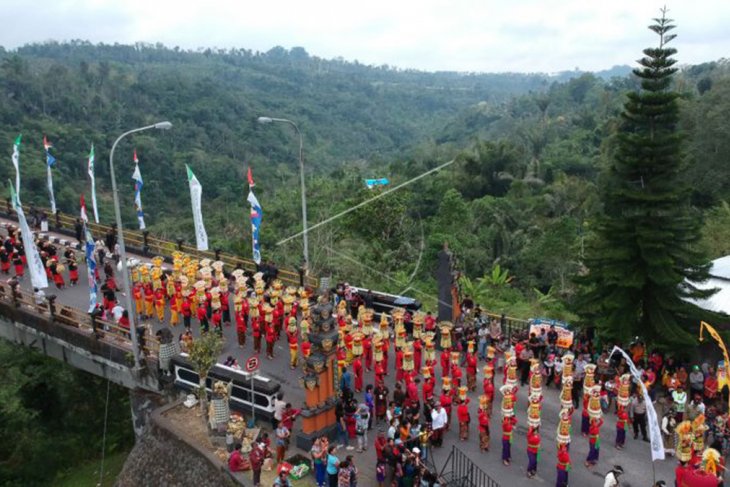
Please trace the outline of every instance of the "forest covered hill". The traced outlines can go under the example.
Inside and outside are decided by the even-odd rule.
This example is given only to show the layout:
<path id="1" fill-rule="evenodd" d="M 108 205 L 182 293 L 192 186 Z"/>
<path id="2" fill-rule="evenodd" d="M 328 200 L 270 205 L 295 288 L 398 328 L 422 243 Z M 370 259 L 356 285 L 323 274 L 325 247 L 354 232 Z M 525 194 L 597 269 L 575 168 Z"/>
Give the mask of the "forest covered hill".
<path id="1" fill-rule="evenodd" d="M 11 52 L 0 50 L 0 140 L 6 140 L 6 169 L 10 172 L 11 141 L 22 132 L 21 166 L 24 202 L 48 206 L 42 139 L 47 134 L 59 163 L 55 172 L 56 198 L 62 211 L 77 213 L 79 192 L 90 192 L 85 163 L 94 142 L 101 220 L 111 221 L 107 159 L 112 140 L 127 129 L 165 119 L 172 121 L 174 130 L 141 134 L 119 146 L 116 166 L 131 173 L 132 147 L 136 147 L 145 183 L 143 195 L 147 222 L 153 232 L 169 238 L 190 238 L 192 229 L 184 166 L 189 163 L 204 186 L 203 208 L 213 246 L 244 254 L 250 254 L 244 171 L 251 164 L 265 216 L 262 237 L 264 257 L 288 265 L 299 265 L 299 241 L 281 247 L 274 244 L 299 229 L 297 139 L 290 127 L 256 124 L 259 115 L 289 118 L 300 126 L 303 138 L 311 225 L 374 194 L 363 186 L 363 177 L 389 177 L 394 185 L 454 158 L 455 164 L 374 204 L 311 233 L 313 272 L 391 289 L 401 287 L 377 274 L 401 275 L 430 289 L 435 251 L 448 240 L 467 276 L 477 278 L 499 264 L 515 275 L 515 286 L 524 292 L 558 290 L 564 297 L 570 294 L 570 277 L 580 266 L 580 246 L 599 207 L 595 189 L 608 156 L 625 94 L 637 86 L 634 76 L 604 78 L 588 73 L 574 75 L 431 73 L 317 58 L 301 48 L 275 48 L 265 53 L 239 49 L 193 52 L 156 45 L 97 45 L 78 41 L 27 45 Z M 730 79 L 727 60 L 683 68 L 675 81 L 682 98 L 682 125 L 685 130 L 685 149 L 698 217 L 726 218 L 722 203 L 730 197 L 727 120 Z M 121 190 L 125 223 L 135 224 L 130 180 L 128 191 Z M 708 231 L 710 241 L 720 244 L 712 224 Z"/>

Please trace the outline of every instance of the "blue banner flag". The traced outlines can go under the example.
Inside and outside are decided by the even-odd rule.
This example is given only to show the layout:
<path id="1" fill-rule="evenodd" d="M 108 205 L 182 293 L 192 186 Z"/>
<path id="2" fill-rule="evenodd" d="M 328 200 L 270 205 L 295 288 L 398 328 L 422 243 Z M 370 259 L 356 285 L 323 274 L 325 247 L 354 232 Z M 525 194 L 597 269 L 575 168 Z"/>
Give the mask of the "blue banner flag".
<path id="1" fill-rule="evenodd" d="M 56 162 L 56 158 L 51 154 L 50 149 L 52 148 L 52 144 L 48 140 L 44 134 L 43 142 L 46 156 L 47 170 L 47 187 L 49 192 L 49 196 L 52 214 L 56 214 L 56 205 L 53 187 L 52 173 L 51 169 L 55 166 Z"/>
<path id="2" fill-rule="evenodd" d="M 137 216 L 140 230 L 144 230 L 146 228 L 144 220 L 144 213 L 142 208 L 141 195 L 141 190 L 143 186 L 143 182 L 140 170 L 138 165 L 139 161 L 135 149 L 133 155 L 133 160 L 135 164 L 135 168 L 132 177 L 134 181 L 134 188 L 135 192 L 134 199 Z"/>
<path id="3" fill-rule="evenodd" d="M 375 186 L 381 185 L 386 186 L 384 185 L 389 185 L 389 179 L 387 178 L 381 178 L 377 179 L 365 179 L 365 184 L 368 189 L 371 189 Z"/>
<path id="4" fill-rule="evenodd" d="M 252 232 L 252 237 L 253 259 L 259 265 L 261 261 L 260 245 L 259 234 L 262 221 L 263 213 L 262 209 L 256 197 L 253 192 L 253 188 L 254 184 L 251 169 L 249 166 L 248 171 L 249 192 L 247 200 L 251 207 L 250 212 L 250 216 Z"/>
<path id="5" fill-rule="evenodd" d="M 89 314 L 97 307 L 97 298 L 98 290 L 95 276 L 97 263 L 94 251 L 95 247 L 93 237 L 88 227 L 84 223 L 85 243 L 85 256 L 87 265 L 87 269 L 89 288 Z"/>

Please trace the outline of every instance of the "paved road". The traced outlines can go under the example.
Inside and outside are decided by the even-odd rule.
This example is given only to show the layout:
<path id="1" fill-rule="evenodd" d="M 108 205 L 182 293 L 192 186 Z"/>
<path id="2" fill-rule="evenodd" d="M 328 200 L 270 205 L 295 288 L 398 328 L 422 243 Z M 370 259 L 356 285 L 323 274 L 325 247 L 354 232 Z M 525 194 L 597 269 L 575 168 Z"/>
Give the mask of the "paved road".
<path id="1" fill-rule="evenodd" d="M 458 441 L 458 426 L 453 417 L 451 431 L 447 434 L 443 449 L 434 449 L 436 465 L 441 468 L 451 450 L 451 445 L 455 444 L 479 466 L 502 486 L 554 485 L 556 457 L 555 437 L 559 408 L 558 389 L 543 387 L 544 398 L 542 417 L 542 450 L 537 476 L 530 480 L 525 477 L 526 459 L 526 386 L 519 390 L 517 408 L 518 425 L 512 448 L 512 466 L 504 467 L 501 462 L 501 438 L 499 428 L 499 403 L 495 404 L 490 453 L 482 453 L 479 449 L 476 422 L 479 391 L 470 394 L 471 400 L 472 427 L 468 441 Z M 652 487 L 652 468 L 649 444 L 639 440 L 634 440 L 629 432 L 624 450 L 619 451 L 614 448 L 615 430 L 615 416 L 607 415 L 601 432 L 602 442 L 599 464 L 589 471 L 583 465 L 588 449 L 588 440 L 580 436 L 580 413 L 576 412 L 573 419 L 573 440 L 571 446 L 573 469 L 570 475 L 570 486 L 603 486 L 602 477 L 613 465 L 620 464 L 626 473 L 622 480 L 622 487 Z M 304 403 L 304 392 L 298 383 L 300 371 L 290 371 L 288 364 L 288 351 L 283 333 L 282 338 L 276 345 L 274 360 L 262 360 L 261 373 L 280 382 L 287 399 L 296 406 Z M 57 294 L 61 303 L 83 309 L 88 308 L 88 290 L 85 279 L 85 267 L 80 267 L 80 286 L 57 290 L 52 287 L 46 292 Z M 247 340 L 246 348 L 240 349 L 237 345 L 235 326 L 223 329 L 226 341 L 221 361 L 231 354 L 241 363 L 253 353 L 252 339 Z M 337 451 L 341 459 L 347 454 L 352 454 L 364 480 L 360 485 L 368 485 L 368 479 L 374 479 L 375 453 L 372 447 L 360 454 L 353 451 Z M 675 462 L 671 457 L 664 461 L 655 463 L 656 479 L 662 479 L 672 485 Z M 389 389 L 393 391 L 394 373 L 392 369 L 387 379 Z M 21 284 L 24 289 L 31 289 L 28 273 Z M 365 384 L 374 383 L 373 373 L 366 373 Z M 151 324 L 155 331 L 166 324 L 159 324 L 156 319 Z M 375 436 L 375 430 L 370 433 L 369 441 L 371 446 Z M 172 331 L 177 335 L 182 332 L 182 325 Z M 197 325 L 193 324 L 193 334 L 198 335 Z M 476 383 L 481 385 L 481 369 Z M 496 378 L 497 383 L 503 378 L 500 372 Z M 362 394 L 356 396 L 362 400 Z"/>

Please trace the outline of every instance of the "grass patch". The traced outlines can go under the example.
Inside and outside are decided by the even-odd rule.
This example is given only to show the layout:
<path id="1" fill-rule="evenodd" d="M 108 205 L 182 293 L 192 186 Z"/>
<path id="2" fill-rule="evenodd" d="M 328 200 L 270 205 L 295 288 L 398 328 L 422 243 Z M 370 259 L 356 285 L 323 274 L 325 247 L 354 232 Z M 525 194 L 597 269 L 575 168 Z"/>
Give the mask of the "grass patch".
<path id="1" fill-rule="evenodd" d="M 100 459 L 95 460 L 78 466 L 69 471 L 59 474 L 53 484 L 59 487 L 97 487 L 99 480 Z M 101 487 L 111 487 L 114 483 L 123 466 L 130 451 L 123 451 L 109 455 L 105 458 L 103 479 Z"/>

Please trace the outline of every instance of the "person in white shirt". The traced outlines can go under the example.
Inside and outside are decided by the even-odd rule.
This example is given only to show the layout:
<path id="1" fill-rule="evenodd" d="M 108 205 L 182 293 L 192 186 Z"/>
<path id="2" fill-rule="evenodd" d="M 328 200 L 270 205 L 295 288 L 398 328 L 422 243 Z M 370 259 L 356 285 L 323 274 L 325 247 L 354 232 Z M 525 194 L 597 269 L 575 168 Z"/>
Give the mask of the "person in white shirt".
<path id="1" fill-rule="evenodd" d="M 36 305 L 40 306 L 44 304 L 46 296 L 45 292 L 41 289 L 37 288 L 34 288 L 34 297 Z"/>
<path id="2" fill-rule="evenodd" d="M 280 392 L 274 402 L 274 414 L 272 418 L 272 425 L 275 430 L 278 425 L 278 423 L 282 420 L 283 412 L 286 406 L 286 402 L 283 401 L 283 394 Z"/>
<path id="3" fill-rule="evenodd" d="M 391 419 L 389 429 L 388 427 L 386 438 L 389 440 L 395 440 L 397 431 L 396 421 L 395 419 Z"/>
<path id="4" fill-rule="evenodd" d="M 621 466 L 615 465 L 612 470 L 607 473 L 604 482 L 604 487 L 620 487 L 619 479 L 619 475 L 623 474 L 623 469 Z"/>
<path id="5" fill-rule="evenodd" d="M 441 446 L 442 440 L 443 430 L 448 420 L 448 417 L 445 408 L 440 404 L 433 408 L 431 413 L 432 419 L 432 428 L 433 432 L 432 439 L 434 446 Z"/>
<path id="6" fill-rule="evenodd" d="M 115 323 L 119 323 L 119 321 L 123 315 L 124 309 L 119 303 L 118 300 L 115 305 L 112 309 L 112 313 L 113 317 Z"/>

